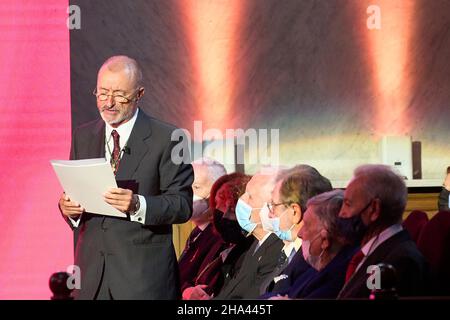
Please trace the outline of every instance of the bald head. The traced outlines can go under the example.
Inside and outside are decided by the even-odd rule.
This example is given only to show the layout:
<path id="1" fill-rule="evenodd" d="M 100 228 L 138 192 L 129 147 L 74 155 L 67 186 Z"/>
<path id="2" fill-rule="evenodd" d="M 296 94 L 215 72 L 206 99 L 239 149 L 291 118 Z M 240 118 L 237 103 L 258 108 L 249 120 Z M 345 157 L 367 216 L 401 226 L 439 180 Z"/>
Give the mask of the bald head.
<path id="1" fill-rule="evenodd" d="M 106 71 L 114 73 L 122 73 L 126 75 L 131 84 L 135 87 L 142 86 L 143 78 L 142 72 L 136 60 L 124 55 L 114 56 L 106 60 L 99 70 L 98 77 Z"/>

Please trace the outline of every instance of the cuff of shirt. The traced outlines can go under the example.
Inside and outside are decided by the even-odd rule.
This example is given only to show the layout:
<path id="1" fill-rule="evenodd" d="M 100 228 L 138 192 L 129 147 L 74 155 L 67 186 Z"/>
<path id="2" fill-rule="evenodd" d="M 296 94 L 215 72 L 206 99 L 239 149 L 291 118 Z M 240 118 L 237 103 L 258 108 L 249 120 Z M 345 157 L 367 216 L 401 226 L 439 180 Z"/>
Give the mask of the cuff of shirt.
<path id="1" fill-rule="evenodd" d="M 138 195 L 140 204 L 140 208 L 139 209 L 134 215 L 130 215 L 130 220 L 136 222 L 140 223 L 144 225 L 145 224 L 146 212 L 147 206 L 146 201 L 144 196 Z"/>
<path id="2" fill-rule="evenodd" d="M 76 219 L 78 220 L 71 219 L 73 218 L 69 217 L 68 218 L 70 221 L 73 227 L 76 228 L 78 227 L 81 219 L 81 215 L 80 218 Z"/>

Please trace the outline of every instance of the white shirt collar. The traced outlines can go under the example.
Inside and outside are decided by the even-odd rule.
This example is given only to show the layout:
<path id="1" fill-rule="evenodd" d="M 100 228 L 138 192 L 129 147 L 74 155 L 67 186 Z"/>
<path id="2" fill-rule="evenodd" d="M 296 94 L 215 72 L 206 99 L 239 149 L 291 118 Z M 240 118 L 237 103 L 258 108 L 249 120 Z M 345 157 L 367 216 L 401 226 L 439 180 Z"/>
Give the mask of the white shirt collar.
<path id="1" fill-rule="evenodd" d="M 259 241 L 258 246 L 259 247 L 265 242 L 272 233 L 273 232 L 269 232 Z"/>
<path id="2" fill-rule="evenodd" d="M 379 234 L 370 239 L 361 249 L 361 250 L 365 256 L 369 255 L 371 253 L 381 244 L 396 234 L 402 231 L 403 229 L 402 225 L 400 224 L 395 224 L 383 230 L 380 234 Z"/>
<path id="3" fill-rule="evenodd" d="M 122 124 L 117 128 L 112 128 L 109 124 L 105 122 L 105 137 L 106 143 L 108 143 L 113 146 L 113 142 L 111 138 L 110 140 L 112 130 L 116 130 L 117 131 L 120 137 L 119 142 L 121 150 L 126 144 L 128 140 L 137 118 L 137 116 L 139 112 L 139 108 L 138 108 L 131 119 L 128 121 Z"/>
<path id="4" fill-rule="evenodd" d="M 202 224 L 197 226 L 201 231 L 203 231 L 207 228 L 206 227 L 211 223 L 208 221 Z"/>
<path id="5" fill-rule="evenodd" d="M 287 257 L 290 258 L 292 253 L 293 253 L 294 250 L 294 254 L 299 251 L 300 248 L 302 243 L 302 239 L 298 237 L 293 241 L 291 241 L 284 245 L 283 249 L 282 249 Z"/>

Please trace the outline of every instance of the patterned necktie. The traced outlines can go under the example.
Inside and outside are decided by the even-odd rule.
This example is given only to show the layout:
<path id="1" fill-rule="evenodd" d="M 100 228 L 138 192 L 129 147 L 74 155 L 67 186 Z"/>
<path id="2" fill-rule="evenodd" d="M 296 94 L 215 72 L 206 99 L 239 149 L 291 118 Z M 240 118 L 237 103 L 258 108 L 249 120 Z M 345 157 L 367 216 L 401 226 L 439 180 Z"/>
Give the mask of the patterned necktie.
<path id="1" fill-rule="evenodd" d="M 283 268 L 286 264 L 288 260 L 288 258 L 285 252 L 283 251 L 285 250 L 282 250 L 280 255 L 278 259 L 278 265 L 276 266 Z"/>
<path id="2" fill-rule="evenodd" d="M 358 266 L 362 260 L 365 256 L 363 252 L 360 249 L 352 258 L 349 263 L 347 269 L 346 274 L 345 283 L 347 283 L 351 277 L 355 272 Z"/>
<path id="3" fill-rule="evenodd" d="M 116 130 L 114 130 L 111 132 L 112 138 L 113 136 L 114 146 L 113 153 L 112 153 L 110 162 L 113 169 L 115 176 L 118 169 L 120 161 L 120 146 L 119 139 L 120 141 L 120 136 Z"/>

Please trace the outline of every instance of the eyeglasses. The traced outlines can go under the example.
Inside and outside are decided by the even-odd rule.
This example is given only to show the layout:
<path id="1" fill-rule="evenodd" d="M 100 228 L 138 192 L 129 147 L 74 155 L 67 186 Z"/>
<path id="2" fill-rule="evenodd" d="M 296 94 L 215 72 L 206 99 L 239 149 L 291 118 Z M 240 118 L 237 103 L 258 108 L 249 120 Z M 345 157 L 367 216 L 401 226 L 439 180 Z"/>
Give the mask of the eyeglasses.
<path id="1" fill-rule="evenodd" d="M 269 211 L 273 213 L 275 208 L 276 207 L 282 205 L 288 205 L 292 203 L 290 202 L 285 202 L 277 203 L 269 202 L 271 203 L 267 203 L 267 208 L 268 206 Z"/>
<path id="2" fill-rule="evenodd" d="M 128 97 L 121 95 L 114 95 L 103 93 L 98 93 L 97 90 L 98 89 L 94 89 L 93 94 L 99 101 L 107 101 L 110 96 L 112 97 L 114 101 L 120 103 L 125 104 L 129 103 L 133 101 L 137 101 L 138 100 L 137 96 L 136 98 L 131 98 L 138 93 L 139 93 L 139 89 L 135 90 L 137 91 L 129 97 Z"/>

